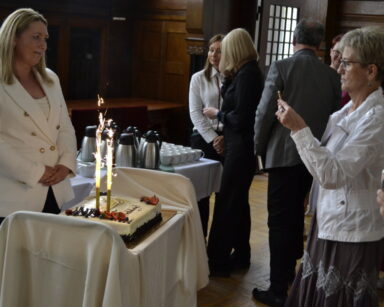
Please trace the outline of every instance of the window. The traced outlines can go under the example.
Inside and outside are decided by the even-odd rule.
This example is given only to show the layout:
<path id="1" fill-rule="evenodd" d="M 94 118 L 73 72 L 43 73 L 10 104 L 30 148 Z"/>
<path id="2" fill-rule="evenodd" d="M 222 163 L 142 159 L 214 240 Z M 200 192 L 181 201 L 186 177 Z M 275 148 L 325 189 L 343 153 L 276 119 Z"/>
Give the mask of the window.
<path id="1" fill-rule="evenodd" d="M 293 53 L 293 49 L 292 42 L 294 30 L 296 26 L 298 19 L 298 8 L 294 7 L 277 5 L 270 5 L 269 14 L 267 40 L 265 63 L 265 66 L 269 66 L 274 61 L 282 59 L 291 56 Z"/>

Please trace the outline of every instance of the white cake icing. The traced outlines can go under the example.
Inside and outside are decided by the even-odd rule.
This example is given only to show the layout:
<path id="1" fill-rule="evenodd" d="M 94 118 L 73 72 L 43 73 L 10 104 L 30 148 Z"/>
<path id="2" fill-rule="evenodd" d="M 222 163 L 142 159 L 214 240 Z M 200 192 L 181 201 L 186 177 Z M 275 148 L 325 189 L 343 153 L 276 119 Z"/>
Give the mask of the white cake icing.
<path id="1" fill-rule="evenodd" d="M 101 222 L 111 227 L 121 235 L 130 237 L 134 235 L 138 228 L 149 222 L 154 220 L 161 213 L 161 205 L 158 203 L 154 205 L 152 204 L 147 204 L 137 199 L 130 198 L 119 196 L 113 196 L 111 200 L 111 205 L 110 212 L 123 212 L 128 219 L 127 221 L 121 221 L 102 219 L 99 217 L 95 217 L 73 216 L 94 221 Z M 94 209 L 96 201 L 95 196 L 87 198 L 78 205 L 77 208 L 83 207 L 85 209 Z M 106 196 L 100 196 L 100 211 L 103 213 L 106 209 Z"/>

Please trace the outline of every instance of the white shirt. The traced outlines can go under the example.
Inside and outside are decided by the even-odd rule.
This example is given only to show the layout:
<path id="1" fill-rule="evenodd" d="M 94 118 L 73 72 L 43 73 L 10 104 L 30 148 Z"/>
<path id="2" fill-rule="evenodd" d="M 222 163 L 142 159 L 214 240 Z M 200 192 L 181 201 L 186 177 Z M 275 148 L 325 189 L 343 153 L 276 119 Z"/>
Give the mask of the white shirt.
<path id="1" fill-rule="evenodd" d="M 380 186 L 381 171 L 384 166 L 384 100 L 381 87 L 368 96 L 366 100 L 355 110 L 348 115 L 348 110 L 353 105 L 351 101 L 339 111 L 332 114 L 322 139 L 323 147 L 313 136 L 309 128 L 305 128 L 291 135 L 296 144 L 300 156 L 316 182 L 320 185 L 316 204 L 317 212 L 317 220 L 319 229 L 318 238 L 346 242 L 355 242 L 376 241 L 384 237 L 384 219 L 379 212 L 379 207 L 376 201 L 376 191 Z"/>
<path id="2" fill-rule="evenodd" d="M 212 120 L 203 115 L 203 108 L 208 107 L 212 107 L 220 109 L 222 104 L 222 98 L 220 94 L 221 81 L 220 74 L 215 68 L 212 68 L 210 80 L 209 82 L 204 75 L 204 70 L 199 71 L 192 76 L 190 84 L 189 97 L 189 104 L 190 116 L 194 127 L 193 129 L 198 131 L 205 141 L 208 143 L 212 142 L 218 135 L 216 130 L 223 131 L 223 125 L 216 119 Z"/>
<path id="3" fill-rule="evenodd" d="M 35 102 L 39 107 L 42 111 L 46 119 L 48 119 L 50 110 L 50 107 L 48 99 L 45 95 L 44 97 L 40 98 L 38 98 L 34 99 Z"/>

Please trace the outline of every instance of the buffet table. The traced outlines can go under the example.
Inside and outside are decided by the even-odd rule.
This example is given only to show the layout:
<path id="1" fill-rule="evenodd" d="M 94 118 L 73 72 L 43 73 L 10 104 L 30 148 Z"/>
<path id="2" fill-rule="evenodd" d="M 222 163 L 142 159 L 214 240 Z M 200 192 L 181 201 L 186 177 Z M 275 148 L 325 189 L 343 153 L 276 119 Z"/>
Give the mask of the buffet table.
<path id="1" fill-rule="evenodd" d="M 0 300 L 7 306 L 15 306 L 20 288 L 23 293 L 22 299 L 38 307 L 59 306 L 80 306 L 73 303 L 83 301 L 82 306 L 123 307 L 161 307 L 196 306 L 197 291 L 208 284 L 208 268 L 206 252 L 197 205 L 194 187 L 189 179 L 177 174 L 133 168 L 117 168 L 112 187 L 112 195 L 125 195 L 136 198 L 146 195 L 157 195 L 164 209 L 177 211 L 175 215 L 133 248 L 123 248 L 122 240 L 108 226 L 87 220 L 72 219 L 56 215 L 28 212 L 16 218 L 13 214 L 4 221 L 0 237 L 0 261 L 0 284 L 7 285 L 2 288 Z M 105 188 L 105 175 L 101 186 Z M 17 223 L 23 219 L 24 223 Z"/>

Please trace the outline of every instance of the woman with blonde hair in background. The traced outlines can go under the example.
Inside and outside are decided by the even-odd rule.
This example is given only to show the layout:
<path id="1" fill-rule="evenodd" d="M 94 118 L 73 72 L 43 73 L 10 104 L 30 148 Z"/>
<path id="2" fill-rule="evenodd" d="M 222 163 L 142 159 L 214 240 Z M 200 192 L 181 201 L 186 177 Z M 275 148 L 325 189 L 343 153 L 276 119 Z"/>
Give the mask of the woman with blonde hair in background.
<path id="1" fill-rule="evenodd" d="M 249 33 L 243 29 L 234 29 L 226 35 L 222 43 L 222 53 L 219 68 L 225 79 L 222 88 L 223 104 L 221 110 L 210 107 L 204 109 L 204 114 L 212 119 L 216 118 L 224 125 L 225 153 L 225 159 L 219 196 L 214 211 L 213 219 L 208 242 L 208 254 L 211 276 L 229 276 L 231 270 L 249 268 L 251 252 L 249 241 L 251 224 L 250 209 L 248 198 L 249 190 L 256 168 L 256 161 L 253 149 L 254 121 L 256 109 L 264 86 L 264 79 L 257 62 L 258 55 Z"/>

